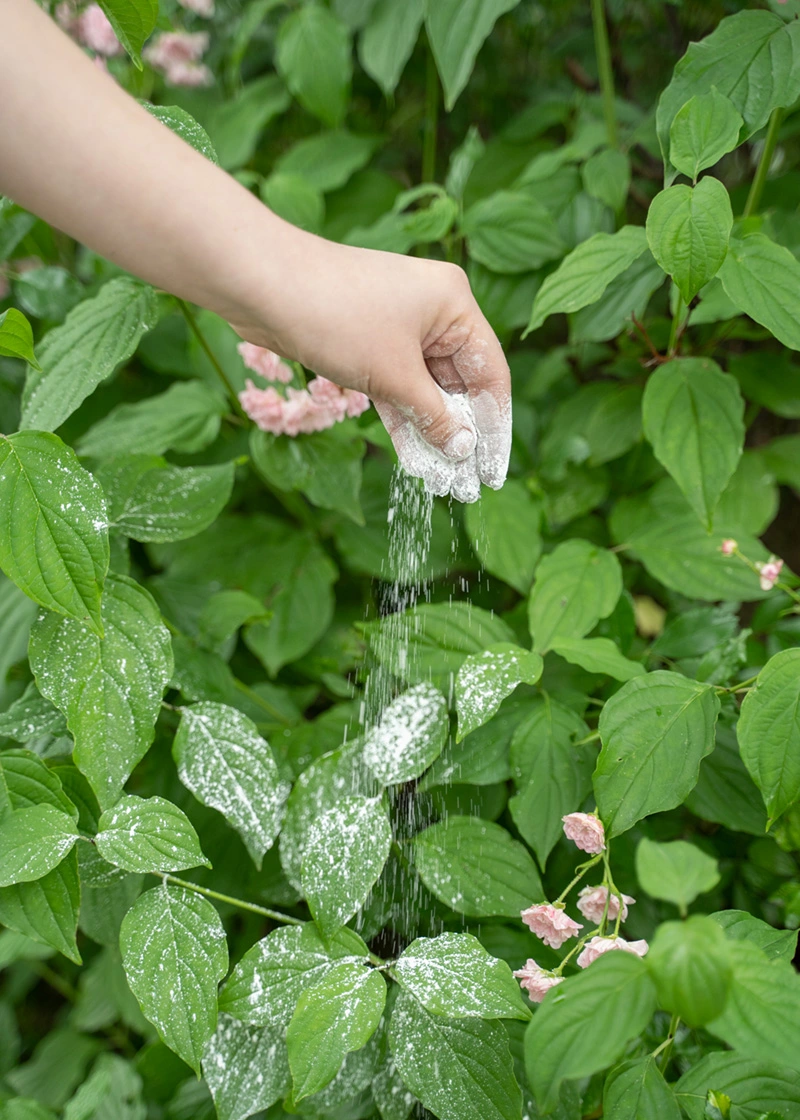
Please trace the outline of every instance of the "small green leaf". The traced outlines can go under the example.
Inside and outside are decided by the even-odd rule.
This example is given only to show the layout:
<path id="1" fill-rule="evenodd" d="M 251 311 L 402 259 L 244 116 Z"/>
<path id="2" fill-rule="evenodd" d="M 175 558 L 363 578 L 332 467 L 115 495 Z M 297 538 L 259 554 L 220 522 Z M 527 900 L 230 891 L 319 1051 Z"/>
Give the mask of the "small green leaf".
<path id="1" fill-rule="evenodd" d="M 66 726 L 63 715 L 47 700 L 39 694 L 34 683 L 30 683 L 24 694 L 0 715 L 0 737 L 10 738 L 20 743 L 26 743 L 38 736 L 49 734 L 62 735 L 66 733 Z M 5 752 L 0 761 L 0 767 L 4 767 L 9 761 L 9 755 L 19 752 Z M 50 771 L 37 759 L 36 761 L 49 776 Z M 0 788 L 0 808 L 3 802 L 2 790 Z"/>
<path id="2" fill-rule="evenodd" d="M 250 450 L 255 466 L 268 482 L 282 490 L 301 490 L 314 505 L 343 512 L 359 525 L 365 524 L 359 498 L 362 479 L 362 461 L 367 447 L 363 440 L 349 436 L 344 438 L 335 431 L 320 432 L 293 437 L 279 436 L 253 429 L 250 438 Z"/>
<path id="3" fill-rule="evenodd" d="M 248 163 L 253 156 L 264 128 L 275 117 L 286 111 L 292 102 L 282 78 L 273 73 L 268 73 L 243 86 L 236 95 L 228 99 L 220 99 L 205 121 L 211 143 L 218 156 L 220 165 L 226 170 L 233 171 Z"/>
<path id="4" fill-rule="evenodd" d="M 684 185 L 672 186 L 661 192 L 650 205 L 647 217 L 647 236 L 651 251 L 657 262 L 674 280 L 686 304 L 690 303 L 699 290 L 715 276 L 726 257 L 733 218 L 730 200 L 724 186 L 714 177 L 704 177 L 695 188 Z"/>
<path id="5" fill-rule="evenodd" d="M 543 662 L 540 655 L 514 645 L 502 643 L 493 646 L 484 652 L 468 656 L 460 667 L 455 684 L 456 709 L 458 714 L 458 730 L 457 741 L 487 722 L 494 716 L 503 700 L 521 683 L 535 684 L 541 676 L 543 669 Z"/>
<path id="6" fill-rule="evenodd" d="M 718 1017 L 725 1007 L 732 980 L 731 945 L 717 923 L 704 915 L 693 915 L 683 922 L 668 922 L 659 926 L 645 962 L 657 989 L 660 1004 L 666 1010 L 677 1015 L 692 1028 L 703 1026 Z"/>
<path id="7" fill-rule="evenodd" d="M 472 72 L 478 52 L 500 16 L 514 8 L 520 0 L 438 0 L 433 4 L 427 4 L 427 32 L 445 94 L 445 108 L 449 112 L 465 87 Z"/>
<path id="8" fill-rule="evenodd" d="M 786 346 L 795 350 L 800 350 L 800 324 L 797 319 L 796 310 L 800 296 L 800 263 L 788 249 L 775 243 L 762 233 L 753 233 L 743 238 L 733 237 L 730 241 L 728 254 L 719 272 L 719 276 L 726 294 L 736 307 L 767 329 Z"/>
<path id="9" fill-rule="evenodd" d="M 755 687 L 745 696 L 737 729 L 742 759 L 763 796 L 770 825 L 800 798 L 800 649 L 786 649 L 772 657 L 760 672 Z"/>
<path id="10" fill-rule="evenodd" d="M 540 562 L 530 599 L 528 617 L 536 652 L 544 653 L 562 638 L 581 638 L 614 609 L 622 591 L 622 577 L 619 562 L 614 554 L 584 540 L 572 539 L 560 544 Z"/>
<path id="11" fill-rule="evenodd" d="M 6 810 L 25 809 L 44 804 L 48 805 L 78 821 L 78 810 L 66 794 L 57 773 L 40 758 L 29 750 L 11 748 L 0 753 L 0 816 Z"/>
<path id="12" fill-rule="evenodd" d="M 69 852 L 79 836 L 77 826 L 72 818 L 48 803 L 4 813 L 0 818 L 0 888 L 39 880 L 55 868 Z"/>
<path id="13" fill-rule="evenodd" d="M 761 949 L 769 959 L 781 959 L 791 963 L 797 950 L 798 930 L 780 930 L 742 910 L 724 910 L 710 915 L 725 931 L 728 938 L 732 940 L 744 940 L 751 941 Z"/>
<path id="14" fill-rule="evenodd" d="M 278 34 L 276 64 L 291 92 L 306 109 L 332 127 L 336 127 L 341 124 L 345 114 L 352 71 L 351 47 L 349 29 L 332 12 L 316 3 L 311 3 L 290 14 L 282 23 Z"/>
<path id="15" fill-rule="evenodd" d="M 98 634 L 102 633 L 100 597 L 109 562 L 109 550 L 106 506 L 102 491 L 93 477 L 80 466 L 74 452 L 51 433 L 26 431 L 0 438 L 0 517 L 5 525 L 0 538 L 0 567 L 34 602 L 70 618 L 87 622 Z"/>
<path id="16" fill-rule="evenodd" d="M 324 131 L 298 141 L 276 160 L 274 167 L 276 172 L 301 178 L 318 191 L 324 193 L 335 191 L 345 186 L 354 174 L 367 164 L 377 145 L 379 139 L 370 135 L 358 135 L 342 129 Z"/>
<path id="17" fill-rule="evenodd" d="M 440 755 L 448 734 L 449 723 L 447 702 L 442 694 L 431 685 L 421 684 L 413 687 L 395 699 L 383 710 L 378 724 L 369 730 L 364 737 L 364 760 L 377 779 L 385 785 L 401 784 L 417 777 Z"/>
<path id="18" fill-rule="evenodd" d="M 77 964 L 82 963 L 76 940 L 81 891 L 76 852 L 74 848 L 53 870 L 40 879 L 0 889 L 0 921 L 9 928 L 19 931 L 39 943 L 52 947 Z"/>
<path id="19" fill-rule="evenodd" d="M 670 143 L 669 152 L 670 160 L 676 169 L 694 181 L 701 171 L 716 164 L 726 154 L 738 146 L 743 120 L 728 97 L 721 94 L 714 86 L 709 91 L 692 96 L 675 115 L 669 130 Z"/>
<path id="20" fill-rule="evenodd" d="M 158 17 L 158 0 L 100 0 L 100 5 L 108 18 L 118 39 L 138 69 L 142 70 L 141 52 L 145 42 L 155 28 Z"/>
<path id="21" fill-rule="evenodd" d="M 508 479 L 499 491 L 484 488 L 480 501 L 464 506 L 464 522 L 472 546 L 479 560 L 490 574 L 496 576 L 524 595 L 529 591 L 542 547 L 540 534 L 542 507 L 523 483 L 515 479 Z"/>
<path id="22" fill-rule="evenodd" d="M 559 234 L 550 211 L 525 192 L 501 191 L 474 204 L 464 214 L 462 226 L 471 257 L 495 272 L 504 273 L 518 273 L 537 268 L 548 261 L 561 257 L 566 247 Z"/>
<path id="23" fill-rule="evenodd" d="M 209 902 L 190 890 L 164 885 L 147 891 L 138 898 L 124 918 L 120 933 L 120 948 L 129 985 L 147 1019 L 155 1025 L 163 1041 L 200 1075 L 201 1058 L 205 1047 L 217 1028 L 217 986 L 228 969 L 228 954 L 223 926 L 215 909 Z"/>
<path id="24" fill-rule="evenodd" d="M 418 938 L 407 947 L 392 967 L 392 974 L 401 986 L 407 990 L 431 1013 L 457 1019 L 473 1016 L 486 1019 L 505 1018 L 529 1020 L 530 1014 L 521 997 L 519 986 L 506 962 L 491 956 L 473 935 L 457 933 L 444 933 L 434 938 Z"/>
<path id="25" fill-rule="evenodd" d="M 35 357 L 33 345 L 33 332 L 30 324 L 23 314 L 15 308 L 10 308 L 0 314 L 0 355 L 22 359 L 38 370 L 40 367 Z"/>
<path id="26" fill-rule="evenodd" d="M 629 188 L 631 175 L 630 158 L 625 154 L 613 148 L 607 148 L 591 156 L 582 167 L 582 175 L 585 191 L 590 197 L 597 198 L 615 212 L 621 211 L 626 201 Z"/>
<path id="27" fill-rule="evenodd" d="M 641 887 L 652 897 L 674 903 L 684 916 L 688 907 L 699 895 L 711 890 L 720 882 L 718 862 L 693 844 L 679 840 L 666 843 L 658 843 L 643 836 L 639 843 L 636 854 L 636 873 Z"/>
<path id="28" fill-rule="evenodd" d="M 203 1074 L 211 1092 L 219 1120 L 245 1120 L 255 1113 L 268 1109 L 289 1090 L 290 1076 L 285 1042 L 281 1032 L 273 1027 L 256 1027 L 244 1024 L 226 1015 L 221 1015 L 216 1031 L 204 1049 L 202 1063 Z"/>
<path id="29" fill-rule="evenodd" d="M 145 100 L 139 103 L 153 116 L 198 152 L 215 164 L 219 164 L 219 160 L 209 136 L 205 129 L 186 111 L 177 105 L 155 105 Z"/>
<path id="30" fill-rule="evenodd" d="M 776 1061 L 750 1058 L 743 1052 L 715 1051 L 704 1056 L 683 1075 L 674 1087 L 677 1098 L 689 1120 L 707 1120 L 705 1107 L 709 1085 L 717 1086 L 716 1091 L 735 1098 L 739 1116 L 760 1117 L 774 1106 L 782 1106 L 794 1112 L 800 1110 L 800 1073 L 793 1069 L 781 1066 Z"/>
<path id="31" fill-rule="evenodd" d="M 646 1057 L 630 1059 L 613 1069 L 606 1079 L 603 1091 L 603 1115 L 606 1120 L 681 1120 L 681 1112 L 671 1087 L 667 1084 L 652 1054 Z"/>
<path id="32" fill-rule="evenodd" d="M 146 873 L 160 873 L 182 870 L 201 865 L 212 866 L 201 851 L 197 834 L 186 816 L 179 808 L 163 798 L 156 796 L 145 799 L 129 795 L 120 799 L 115 806 L 102 814 L 95 842 L 100 855 L 110 863 L 131 872 Z"/>
<path id="33" fill-rule="evenodd" d="M 260 194 L 263 201 L 275 214 L 299 228 L 310 232 L 319 233 L 324 223 L 325 211 L 325 202 L 321 193 L 300 175 L 274 171 L 270 176 L 260 183 Z"/>
<path id="34" fill-rule="evenodd" d="M 617 680 L 624 682 L 643 675 L 646 671 L 641 663 L 625 658 L 614 643 L 609 638 L 561 638 L 554 642 L 552 648 L 554 652 L 572 664 L 576 664 L 589 672 L 606 674 Z"/>
<path id="35" fill-rule="evenodd" d="M 391 0 L 378 0 L 359 41 L 358 56 L 362 67 L 377 83 L 387 97 L 393 93 L 417 41 L 426 10 L 425 0 L 406 0 L 400 5 Z"/>

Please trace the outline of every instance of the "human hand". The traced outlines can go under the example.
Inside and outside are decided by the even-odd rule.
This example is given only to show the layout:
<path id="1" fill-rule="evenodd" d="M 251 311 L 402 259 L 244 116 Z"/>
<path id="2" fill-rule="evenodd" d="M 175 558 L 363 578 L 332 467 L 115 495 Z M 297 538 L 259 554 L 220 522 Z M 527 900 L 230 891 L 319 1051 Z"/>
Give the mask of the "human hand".
<path id="1" fill-rule="evenodd" d="M 477 305 L 462 269 L 446 263 L 335 244 L 299 232 L 290 279 L 269 292 L 266 309 L 253 308 L 230 321 L 243 338 L 296 361 L 346 388 L 357 389 L 371 397 L 392 438 L 402 466 L 436 494 L 450 494 L 464 502 L 478 499 L 481 482 L 497 490 L 505 481 L 511 442 L 511 399 L 508 367 L 496 336 Z"/>

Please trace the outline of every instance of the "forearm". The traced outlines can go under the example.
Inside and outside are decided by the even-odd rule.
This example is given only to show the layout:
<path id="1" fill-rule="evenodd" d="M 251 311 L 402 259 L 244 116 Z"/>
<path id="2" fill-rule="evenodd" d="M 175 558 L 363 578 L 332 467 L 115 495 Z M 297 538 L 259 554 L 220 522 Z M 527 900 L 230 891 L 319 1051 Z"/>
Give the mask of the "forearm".
<path id="1" fill-rule="evenodd" d="M 0 191 L 117 264 L 156 285 L 235 321 L 256 298 L 262 311 L 279 294 L 290 261 L 321 243 L 279 219 L 239 184 L 175 136 L 98 69 L 31 0 L 0 0 Z"/>

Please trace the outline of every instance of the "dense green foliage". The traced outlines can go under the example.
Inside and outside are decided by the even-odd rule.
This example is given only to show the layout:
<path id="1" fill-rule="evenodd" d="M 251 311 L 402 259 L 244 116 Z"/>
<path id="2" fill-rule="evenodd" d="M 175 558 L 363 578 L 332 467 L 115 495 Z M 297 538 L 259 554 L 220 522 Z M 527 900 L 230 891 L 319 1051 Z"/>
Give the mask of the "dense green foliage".
<path id="1" fill-rule="evenodd" d="M 5 199 L 0 205 L 0 410 L 0 906 L 0 1120 L 232 1120 L 299 1115 L 328 1120 L 533 1120 L 794 1119 L 800 1116 L 800 980 L 792 965 L 800 922 L 800 637 L 797 584 L 800 471 L 800 143 L 800 1 L 686 0 L 225 0 L 210 21 L 154 0 L 103 0 L 130 58 L 111 58 L 111 73 L 160 118 L 293 223 L 355 245 L 447 258 L 462 264 L 511 361 L 516 415 L 510 479 L 470 508 L 436 503 L 419 605 L 388 546 L 392 448 L 373 411 L 314 435 L 270 437 L 243 418 L 236 395 L 248 376 L 229 325 L 129 277 Z M 211 31 L 209 88 L 172 88 L 139 55 L 155 25 Z M 574 921 L 577 885 L 604 887 L 575 941 L 553 950 L 526 929 L 519 912 L 563 897 Z M 607 846 L 581 863 L 561 818 L 597 809 Z M 534 959 L 553 984 L 538 1008 L 510 974 Z M 621 926 L 638 951 L 596 952 Z"/>

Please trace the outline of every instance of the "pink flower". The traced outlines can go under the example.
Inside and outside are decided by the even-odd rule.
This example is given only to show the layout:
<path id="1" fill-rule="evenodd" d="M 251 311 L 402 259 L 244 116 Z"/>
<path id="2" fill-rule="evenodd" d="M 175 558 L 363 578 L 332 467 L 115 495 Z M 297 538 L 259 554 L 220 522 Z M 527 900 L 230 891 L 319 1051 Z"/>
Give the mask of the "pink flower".
<path id="1" fill-rule="evenodd" d="M 569 939 L 575 936 L 584 927 L 571 919 L 561 907 L 547 903 L 534 905 L 521 912 L 521 918 L 534 934 L 550 947 L 558 949 Z"/>
<path id="2" fill-rule="evenodd" d="M 605 849 L 604 829 L 601 821 L 595 815 L 579 812 L 566 815 L 562 819 L 564 832 L 567 838 L 573 841 L 578 848 L 590 854 L 598 854 Z"/>
<path id="3" fill-rule="evenodd" d="M 109 57 L 120 54 L 123 49 L 106 15 L 97 3 L 92 3 L 80 14 L 74 24 L 74 33 L 79 42 L 101 55 Z"/>
<path id="4" fill-rule="evenodd" d="M 609 951 L 618 950 L 629 952 L 642 957 L 646 954 L 649 948 L 648 944 L 645 940 L 641 940 L 629 942 L 619 936 L 614 938 L 595 936 L 587 944 L 577 958 L 577 965 L 582 968 L 586 968 L 600 956 Z"/>
<path id="5" fill-rule="evenodd" d="M 214 15 L 215 7 L 214 0 L 179 0 L 179 3 L 186 9 L 204 18 L 209 18 Z"/>
<path id="6" fill-rule="evenodd" d="M 167 83 L 173 86 L 192 88 L 200 88 L 207 87 L 213 84 L 214 79 L 212 71 L 204 64 L 176 62 L 169 65 L 164 73 Z"/>
<path id="7" fill-rule="evenodd" d="M 346 389 L 344 392 L 347 408 L 346 414 L 348 418 L 356 418 L 365 412 L 369 408 L 371 403 L 369 397 L 365 394 L 355 390 Z"/>
<path id="8" fill-rule="evenodd" d="M 763 563 L 757 561 L 756 566 L 760 574 L 760 586 L 762 590 L 767 591 L 771 590 L 775 585 L 780 575 L 784 562 L 776 557 L 771 555 L 768 561 Z"/>
<path id="9" fill-rule="evenodd" d="M 261 376 L 268 381 L 277 381 L 288 384 L 293 378 L 293 372 L 290 366 L 271 350 L 247 342 L 243 342 L 238 345 L 237 349 L 246 367 Z"/>
<path id="10" fill-rule="evenodd" d="M 579 892 L 577 907 L 584 917 L 598 925 L 602 921 L 609 892 L 605 886 L 586 886 Z M 619 913 L 619 898 L 611 893 L 609 900 L 607 918 L 612 920 L 616 919 Z M 628 905 L 635 904 L 635 898 L 622 894 L 622 915 L 621 920 L 626 920 L 628 916 Z"/>
<path id="11" fill-rule="evenodd" d="M 210 37 L 207 32 L 188 33 L 177 31 L 161 33 L 143 52 L 143 56 L 150 65 L 163 73 L 170 84 L 180 86 L 203 86 L 213 83 L 213 76 L 209 68 L 199 63 L 208 46 Z"/>
<path id="12" fill-rule="evenodd" d="M 239 394 L 239 399 L 247 415 L 263 430 L 278 435 L 283 433 L 283 410 L 285 401 L 274 388 L 261 389 L 256 387 L 249 378 L 246 383 L 246 389 Z"/>
<path id="13" fill-rule="evenodd" d="M 738 543 L 735 539 L 729 538 L 723 540 L 720 549 L 723 555 L 728 556 L 732 555 L 738 547 Z"/>
<path id="14" fill-rule="evenodd" d="M 341 388 L 325 378 L 317 377 L 310 382 L 308 388 L 301 390 L 289 387 L 284 398 L 274 388 L 258 389 L 250 379 L 239 398 L 246 413 L 262 430 L 292 436 L 325 430 L 348 416 L 358 416 L 370 405 L 369 400 L 364 394 Z"/>
<path id="15" fill-rule="evenodd" d="M 523 969 L 516 970 L 513 974 L 520 982 L 520 986 L 527 991 L 532 1002 L 541 1003 L 548 990 L 562 982 L 564 977 L 552 975 L 553 973 L 542 969 L 533 959 L 528 959 Z"/>

